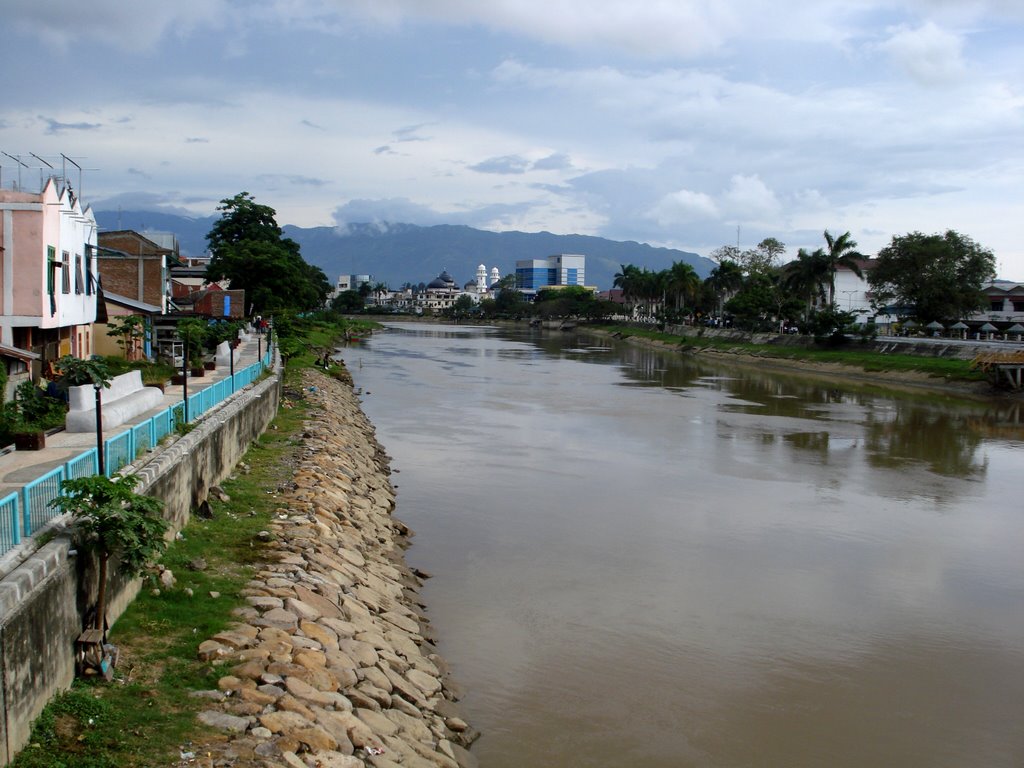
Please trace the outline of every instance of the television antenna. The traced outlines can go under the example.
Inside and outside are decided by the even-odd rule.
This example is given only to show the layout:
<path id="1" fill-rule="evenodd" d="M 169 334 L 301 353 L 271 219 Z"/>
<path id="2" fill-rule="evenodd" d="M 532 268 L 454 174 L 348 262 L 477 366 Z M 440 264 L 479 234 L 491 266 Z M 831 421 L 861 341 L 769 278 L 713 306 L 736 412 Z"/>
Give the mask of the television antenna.
<path id="1" fill-rule="evenodd" d="M 17 187 L 20 191 L 22 185 L 21 182 L 21 167 L 29 168 L 30 167 L 19 158 L 6 152 L 2 152 L 2 154 L 12 159 L 17 163 L 18 173 L 18 183 Z"/>

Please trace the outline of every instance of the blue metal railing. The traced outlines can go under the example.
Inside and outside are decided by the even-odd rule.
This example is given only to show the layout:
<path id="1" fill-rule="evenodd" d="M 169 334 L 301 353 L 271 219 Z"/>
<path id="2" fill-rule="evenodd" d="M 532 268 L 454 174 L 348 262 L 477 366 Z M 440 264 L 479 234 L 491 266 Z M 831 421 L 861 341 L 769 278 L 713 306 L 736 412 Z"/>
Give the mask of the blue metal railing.
<path id="1" fill-rule="evenodd" d="M 50 502 L 60 494 L 60 486 L 63 480 L 90 476 L 98 473 L 98 450 L 94 447 L 72 458 L 63 465 L 27 483 L 22 489 L 0 499 L 0 556 L 59 515 L 57 511 L 51 508 Z M 105 440 L 103 445 L 105 470 L 108 478 L 131 463 L 140 455 L 154 448 L 184 422 L 184 401 L 171 406 L 149 419 Z M 254 382 L 272 362 L 272 349 L 268 350 L 260 360 L 228 377 L 189 396 L 188 401 L 189 421 L 194 421 L 239 390 Z"/>
<path id="2" fill-rule="evenodd" d="M 49 501 L 59 495 L 61 483 L 65 480 L 65 467 L 61 466 L 50 471 L 38 478 L 26 484 L 22 490 L 22 534 L 25 538 L 41 527 L 55 515 L 49 507 Z"/>
<path id="3" fill-rule="evenodd" d="M 92 448 L 87 451 L 69 460 L 65 465 L 66 471 L 66 479 L 75 479 L 92 476 L 98 473 L 98 452 L 96 448 Z"/>
<path id="4" fill-rule="evenodd" d="M 0 500 L 0 551 L 6 551 L 20 543 L 21 537 L 20 508 L 19 495 L 16 491 Z"/>

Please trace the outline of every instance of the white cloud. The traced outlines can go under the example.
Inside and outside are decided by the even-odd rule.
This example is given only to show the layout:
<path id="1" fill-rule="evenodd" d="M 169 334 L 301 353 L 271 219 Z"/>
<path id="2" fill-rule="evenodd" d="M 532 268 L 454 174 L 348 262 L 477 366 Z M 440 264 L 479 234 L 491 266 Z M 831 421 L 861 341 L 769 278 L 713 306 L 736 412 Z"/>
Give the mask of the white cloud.
<path id="1" fill-rule="evenodd" d="M 775 193 L 756 175 L 738 175 L 731 178 L 729 187 L 722 197 L 725 214 L 740 221 L 769 222 L 780 215 L 781 205 Z"/>
<path id="2" fill-rule="evenodd" d="M 678 190 L 662 198 L 647 215 L 662 227 L 669 228 L 682 224 L 709 219 L 717 219 L 721 216 L 718 207 L 712 198 L 704 193 L 687 190 Z"/>
<path id="3" fill-rule="evenodd" d="M 511 155 L 509 156 L 494 157 L 469 166 L 468 167 L 472 170 L 482 173 L 499 174 L 522 174 L 526 172 L 531 165 L 527 159 L 517 155 Z"/>
<path id="4" fill-rule="evenodd" d="M 198 27 L 220 26 L 230 14 L 228 0 L 175 0 L 171 2 L 153 2 L 142 0 L 127 3 L 122 0 L 92 0 L 86 3 L 69 3 L 40 0 L 5 0 L 3 9 L 4 23 L 25 33 L 37 36 L 65 51 L 78 50 L 84 62 L 102 46 L 113 46 L 135 52 L 150 50 L 167 33 L 188 34 Z"/>
<path id="5" fill-rule="evenodd" d="M 904 71 L 921 84 L 932 86 L 948 85 L 961 79 L 967 70 L 962 55 L 962 42 L 959 36 L 941 28 L 930 21 L 914 29 L 904 26 L 893 29 L 888 39 L 881 46 Z"/>
<path id="6" fill-rule="evenodd" d="M 703 251 L 734 240 L 737 223 L 754 242 L 766 236 L 819 245 L 821 229 L 850 230 L 860 242 L 914 228 L 941 229 L 944 220 L 993 249 L 1024 257 L 1011 225 L 1024 202 L 1018 181 L 1024 170 L 1024 66 L 1013 43 L 1021 38 L 1024 2 L 1010 0 L 823 0 L 818 3 L 692 0 L 494 0 L 187 0 L 163 4 L 106 0 L 58 9 L 55 0 L 4 2 L 5 60 L 22 66 L 0 106 L 0 145 L 13 154 L 83 158 L 86 198 L 157 195 L 196 214 L 209 215 L 218 201 L 245 188 L 278 210 L 282 222 L 305 226 L 330 224 L 334 210 L 359 218 L 597 234 Z M 87 64 L 69 76 L 67 55 L 35 56 L 41 40 L 75 52 L 84 36 L 93 42 Z M 228 40 L 237 42 L 237 59 L 224 55 Z M 6 184 L 16 167 L 0 158 Z"/>

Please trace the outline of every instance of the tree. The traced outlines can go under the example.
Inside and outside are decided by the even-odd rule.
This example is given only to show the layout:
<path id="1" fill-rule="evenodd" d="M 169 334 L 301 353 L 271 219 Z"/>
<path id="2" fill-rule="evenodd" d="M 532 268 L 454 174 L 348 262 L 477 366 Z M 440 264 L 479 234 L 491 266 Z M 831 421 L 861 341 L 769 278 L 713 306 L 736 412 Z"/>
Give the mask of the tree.
<path id="1" fill-rule="evenodd" d="M 737 260 L 743 270 L 747 275 L 766 274 L 777 268 L 782 256 L 785 252 L 785 244 L 774 238 L 766 238 L 760 242 L 756 248 L 744 251 L 738 255 Z"/>
<path id="2" fill-rule="evenodd" d="M 241 192 L 233 197 L 222 200 L 217 210 L 221 212 L 221 219 L 215 222 L 207 236 L 211 258 L 206 275 L 209 281 L 228 279 L 233 289 L 245 289 L 247 300 L 254 312 L 262 314 L 281 309 L 307 311 L 322 308 L 332 287 L 322 270 L 303 261 L 297 242 L 282 236 L 282 231 L 275 221 L 275 210 L 268 206 L 257 204 L 249 193 Z"/>
<path id="3" fill-rule="evenodd" d="M 112 376 L 110 369 L 106 362 L 99 358 L 83 359 L 74 357 L 70 355 L 64 355 L 56 361 L 54 365 L 58 375 L 56 381 L 59 388 L 66 392 L 69 387 L 90 384 L 94 386 L 109 387 Z"/>
<path id="4" fill-rule="evenodd" d="M 787 288 L 781 272 L 777 270 L 756 274 L 747 279 L 736 295 L 725 304 L 725 308 L 735 315 L 739 324 L 752 330 L 778 330 L 783 323 L 795 319 L 801 310 L 801 303 Z"/>
<path id="5" fill-rule="evenodd" d="M 828 289 L 828 306 L 835 306 L 835 273 L 839 267 L 845 267 L 849 269 L 858 277 L 864 277 L 858 261 L 864 256 L 856 251 L 857 243 L 852 238 L 849 231 L 835 239 L 827 230 L 823 233 L 828 249 L 824 252 L 827 262 L 829 276 Z"/>
<path id="6" fill-rule="evenodd" d="M 183 356 L 192 367 L 202 367 L 202 357 L 203 347 L 206 342 L 208 333 L 208 324 L 201 318 L 197 316 L 183 318 L 178 321 L 176 329 L 178 337 L 183 342 Z"/>
<path id="7" fill-rule="evenodd" d="M 111 479 L 101 475 L 62 481 L 62 494 L 49 503 L 63 513 L 70 513 L 89 544 L 95 547 L 99 561 L 99 581 L 95 629 L 105 630 L 106 590 L 109 559 L 118 557 L 118 570 L 129 577 L 137 576 L 163 553 L 166 543 L 163 537 L 168 524 L 161 516 L 162 502 L 157 498 L 135 494 L 134 489 L 140 479 L 134 475 L 124 475 Z"/>
<path id="8" fill-rule="evenodd" d="M 352 290 L 347 290 L 339 293 L 333 300 L 331 304 L 331 309 L 337 312 L 346 313 L 353 313 L 363 311 L 365 300 L 358 291 Z"/>
<path id="9" fill-rule="evenodd" d="M 527 311 L 528 305 L 521 291 L 519 291 L 514 289 L 503 289 L 496 294 L 494 309 L 497 315 L 508 317 L 517 317 Z"/>
<path id="10" fill-rule="evenodd" d="M 809 254 L 806 249 L 800 248 L 796 259 L 783 267 L 783 278 L 786 288 L 793 293 L 805 299 L 806 307 L 804 314 L 805 319 L 809 317 L 816 298 L 824 299 L 826 292 L 826 286 L 830 284 L 831 275 L 828 258 L 823 249 L 820 248 Z"/>
<path id="11" fill-rule="evenodd" d="M 640 269 L 634 265 L 628 264 L 624 264 L 620 266 L 620 271 L 614 275 L 613 282 L 613 287 L 620 289 L 625 305 L 632 315 L 636 305 L 637 297 L 637 293 L 640 288 Z"/>
<path id="12" fill-rule="evenodd" d="M 664 286 L 666 294 L 674 299 L 675 314 L 679 314 L 689 301 L 691 303 L 697 298 L 701 282 L 700 278 L 690 264 L 683 262 L 674 262 L 671 267 L 667 270 L 664 281 Z"/>
<path id="13" fill-rule="evenodd" d="M 994 278 L 996 265 L 993 253 L 968 237 L 949 229 L 944 235 L 925 235 L 919 232 L 893 237 L 891 243 L 879 251 L 868 279 L 878 303 L 894 303 L 913 307 L 915 318 L 924 323 L 936 320 L 942 322 L 959 320 L 985 306 L 987 299 L 981 289 L 984 282 Z"/>
<path id="14" fill-rule="evenodd" d="M 466 294 L 462 294 L 456 298 L 452 305 L 441 312 L 444 316 L 456 320 L 468 318 L 472 312 L 476 308 L 476 304 L 470 296 Z"/>
<path id="15" fill-rule="evenodd" d="M 737 262 L 727 259 L 719 261 L 718 265 L 711 272 L 706 282 L 710 284 L 715 296 L 717 313 L 721 315 L 726 300 L 737 292 L 743 286 L 743 271 Z"/>
<path id="16" fill-rule="evenodd" d="M 117 338 L 117 343 L 121 347 L 126 359 L 131 360 L 137 359 L 139 350 L 139 342 L 145 337 L 146 327 L 144 317 L 133 314 L 117 318 L 111 318 L 108 322 L 107 335 Z"/>
<path id="17" fill-rule="evenodd" d="M 708 253 L 708 258 L 712 259 L 720 264 L 726 261 L 730 261 L 734 263 L 739 263 L 741 254 L 740 250 L 737 246 L 727 245 L 723 245 Z"/>

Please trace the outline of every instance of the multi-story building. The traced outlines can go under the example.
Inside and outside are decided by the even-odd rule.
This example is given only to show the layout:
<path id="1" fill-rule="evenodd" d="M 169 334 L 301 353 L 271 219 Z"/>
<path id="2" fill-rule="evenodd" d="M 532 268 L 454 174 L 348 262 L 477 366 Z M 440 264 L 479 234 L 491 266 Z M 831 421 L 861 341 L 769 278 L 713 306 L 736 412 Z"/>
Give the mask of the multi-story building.
<path id="1" fill-rule="evenodd" d="M 66 183 L 50 178 L 39 193 L 0 189 L 0 345 L 32 353 L 31 362 L 40 368 L 32 373 L 37 375 L 56 359 L 67 353 L 84 359 L 94 352 L 92 324 L 97 316 L 97 225 L 91 209 L 83 206 Z M 17 356 L 4 355 L 10 373 L 23 373 L 18 366 L 26 363 Z"/>
<path id="2" fill-rule="evenodd" d="M 170 269 L 180 263 L 177 240 L 171 233 L 149 233 L 141 234 L 132 230 L 119 230 L 98 233 L 99 265 L 104 291 L 159 307 L 162 315 L 168 311 L 168 299 L 170 295 Z M 156 242 L 157 238 L 162 239 L 167 245 Z"/>
<path id="3" fill-rule="evenodd" d="M 570 286 L 585 286 L 585 256 L 574 254 L 559 254 L 542 259 L 517 260 L 516 265 L 516 288 L 525 293 L 534 293 L 545 287 Z"/>
<path id="4" fill-rule="evenodd" d="M 345 291 L 352 290 L 359 290 L 360 286 L 372 283 L 372 275 L 366 274 L 359 275 L 355 274 L 342 274 L 338 277 L 332 297 Z"/>
<path id="5" fill-rule="evenodd" d="M 1002 280 L 995 280 L 985 283 L 982 288 L 989 300 L 989 307 L 971 319 L 982 319 L 1010 323 L 1024 323 L 1024 283 Z"/>

